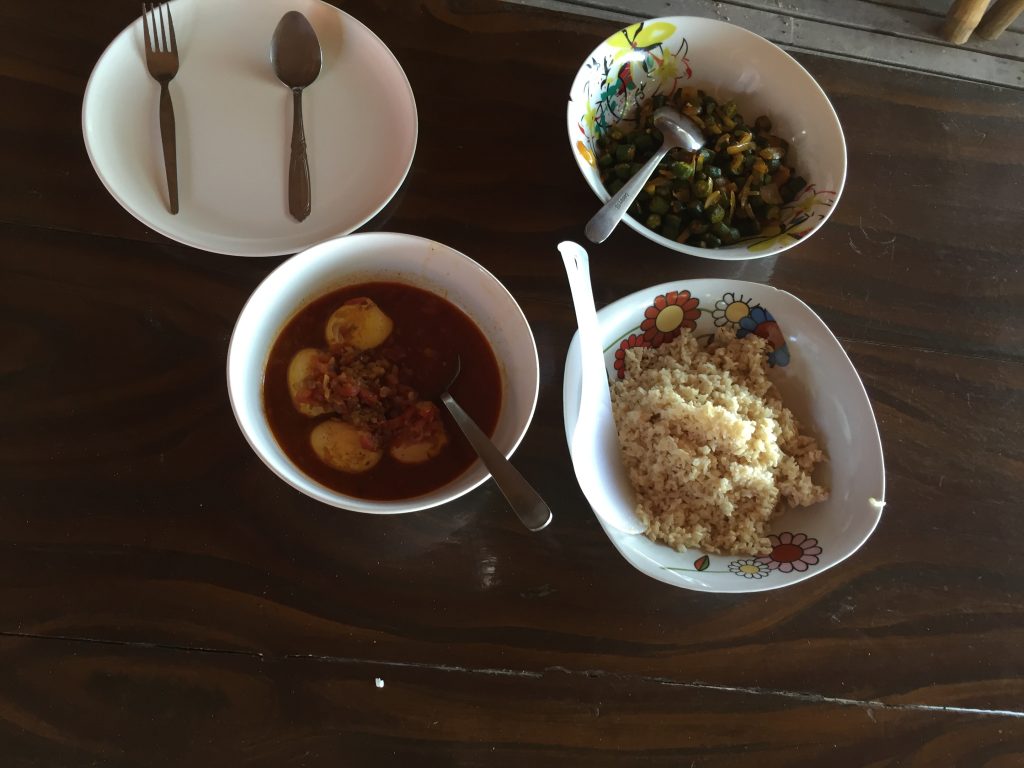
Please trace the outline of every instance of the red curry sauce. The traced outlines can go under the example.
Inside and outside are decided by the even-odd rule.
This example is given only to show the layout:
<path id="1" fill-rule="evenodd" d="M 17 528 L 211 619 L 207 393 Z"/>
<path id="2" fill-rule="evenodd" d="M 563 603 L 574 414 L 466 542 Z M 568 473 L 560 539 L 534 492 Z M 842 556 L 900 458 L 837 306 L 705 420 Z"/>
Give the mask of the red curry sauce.
<path id="1" fill-rule="evenodd" d="M 437 397 L 450 380 L 456 356 L 461 357 L 462 369 L 450 392 L 487 435 L 494 434 L 503 398 L 497 362 L 488 342 L 472 320 L 450 302 L 431 292 L 400 283 L 382 282 L 347 286 L 312 302 L 297 313 L 281 331 L 270 352 L 264 380 L 264 407 L 271 430 L 285 454 L 308 476 L 334 490 L 361 498 L 383 500 L 409 498 L 432 491 L 460 475 L 478 458 Z M 370 297 L 395 324 L 387 343 L 402 348 L 405 382 L 417 390 L 421 399 L 435 401 L 440 410 L 449 441 L 438 455 L 422 464 L 406 464 L 396 461 L 386 451 L 378 464 L 367 472 L 355 474 L 338 471 L 322 462 L 312 449 L 308 435 L 319 422 L 333 417 L 329 414 L 311 418 L 300 413 L 293 404 L 287 380 L 288 367 L 295 353 L 304 348 L 326 348 L 325 327 L 330 314 L 347 301 L 359 297 Z"/>

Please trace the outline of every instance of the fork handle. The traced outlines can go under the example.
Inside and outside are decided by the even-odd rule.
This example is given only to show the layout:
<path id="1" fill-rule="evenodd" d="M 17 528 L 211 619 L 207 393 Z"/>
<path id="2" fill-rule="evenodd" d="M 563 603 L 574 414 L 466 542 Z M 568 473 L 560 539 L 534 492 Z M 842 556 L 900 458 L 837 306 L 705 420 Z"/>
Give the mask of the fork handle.
<path id="1" fill-rule="evenodd" d="M 289 175 L 289 211 L 296 220 L 302 221 L 309 216 L 311 205 L 310 180 L 302 113 L 301 89 L 293 88 L 293 129 L 292 133 Z"/>
<path id="2" fill-rule="evenodd" d="M 161 88 L 159 118 L 162 144 L 169 199 L 169 209 L 172 214 L 177 214 L 179 210 L 177 172 L 175 120 L 173 106 L 167 82 L 161 82 Z"/>

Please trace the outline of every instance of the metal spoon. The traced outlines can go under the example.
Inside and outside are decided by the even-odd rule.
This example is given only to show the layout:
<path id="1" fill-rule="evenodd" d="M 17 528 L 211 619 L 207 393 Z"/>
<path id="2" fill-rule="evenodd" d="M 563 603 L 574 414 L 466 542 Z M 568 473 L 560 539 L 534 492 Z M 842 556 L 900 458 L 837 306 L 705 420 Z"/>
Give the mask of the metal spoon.
<path id="1" fill-rule="evenodd" d="M 692 152 L 700 149 L 705 144 L 705 139 L 699 127 L 691 120 L 670 107 L 662 107 L 654 112 L 654 124 L 663 135 L 663 144 L 654 154 L 590 220 L 584 230 L 586 236 L 591 242 L 601 243 L 610 235 L 648 180 L 663 157 L 673 148 L 680 148 Z"/>
<path id="2" fill-rule="evenodd" d="M 315 32 L 306 17 L 298 11 L 289 11 L 282 17 L 273 34 L 271 48 L 271 62 L 278 79 L 293 91 L 293 124 L 289 170 L 289 211 L 296 220 L 302 221 L 309 215 L 311 208 L 310 180 L 302 115 L 301 91 L 317 79 L 322 65 L 322 51 Z"/>
<path id="3" fill-rule="evenodd" d="M 564 241 L 558 245 L 566 271 L 577 317 L 581 375 L 581 389 L 578 420 L 569 444 L 574 471 L 581 489 L 596 514 L 609 525 L 625 533 L 638 534 L 646 530 L 646 526 L 636 514 L 631 483 L 623 463 L 614 420 L 598 320 L 591 286 L 588 253 L 574 241 Z"/>
<path id="4" fill-rule="evenodd" d="M 553 517 L 550 508 L 473 420 L 452 397 L 448 391 L 457 378 L 461 370 L 461 359 L 456 357 L 454 375 L 439 397 L 492 476 L 499 489 L 523 524 L 532 531 L 540 531 L 550 523 Z"/>

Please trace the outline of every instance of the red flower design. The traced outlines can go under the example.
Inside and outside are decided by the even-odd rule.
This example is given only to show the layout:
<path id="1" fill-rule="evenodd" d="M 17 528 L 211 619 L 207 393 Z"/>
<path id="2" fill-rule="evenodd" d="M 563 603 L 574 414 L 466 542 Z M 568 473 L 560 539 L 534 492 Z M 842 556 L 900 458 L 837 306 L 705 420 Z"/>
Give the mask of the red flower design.
<path id="1" fill-rule="evenodd" d="M 773 548 L 769 555 L 757 558 L 757 562 L 766 564 L 769 569 L 787 573 L 793 571 L 806 571 L 810 565 L 817 564 L 822 550 L 816 539 L 809 538 L 803 533 L 794 534 L 786 532 L 778 535 L 770 535 L 769 539 Z"/>
<path id="2" fill-rule="evenodd" d="M 615 353 L 614 367 L 617 373 L 618 379 L 623 379 L 625 375 L 625 351 L 634 347 L 647 347 L 651 346 L 645 341 L 643 337 L 632 333 L 628 338 L 624 339 Z"/>
<path id="3" fill-rule="evenodd" d="M 683 327 L 691 329 L 696 328 L 696 321 L 700 314 L 698 299 L 691 297 L 690 291 L 671 291 L 655 298 L 653 304 L 645 310 L 645 317 L 640 326 L 644 334 L 644 340 L 652 347 L 657 347 L 679 336 Z"/>

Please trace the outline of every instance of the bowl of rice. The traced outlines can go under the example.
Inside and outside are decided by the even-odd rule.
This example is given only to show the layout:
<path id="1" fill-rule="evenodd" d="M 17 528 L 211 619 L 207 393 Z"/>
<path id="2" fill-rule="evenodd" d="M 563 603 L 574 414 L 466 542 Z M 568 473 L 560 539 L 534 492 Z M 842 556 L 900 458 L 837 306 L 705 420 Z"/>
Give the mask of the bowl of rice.
<path id="1" fill-rule="evenodd" d="M 867 540 L 879 521 L 885 502 L 884 459 L 873 408 L 858 374 L 837 339 L 810 307 L 791 294 L 765 285 L 734 280 L 696 279 L 660 284 L 622 298 L 598 312 L 620 452 L 629 481 L 600 489 L 618 505 L 634 510 L 647 527 L 645 534 L 625 534 L 597 518 L 616 549 L 638 570 L 660 581 L 701 592 L 751 592 L 775 589 L 805 580 L 845 560 Z M 564 422 L 569 441 L 579 419 L 580 367 L 578 336 L 568 349 L 563 388 Z"/>

